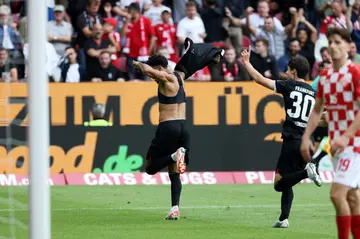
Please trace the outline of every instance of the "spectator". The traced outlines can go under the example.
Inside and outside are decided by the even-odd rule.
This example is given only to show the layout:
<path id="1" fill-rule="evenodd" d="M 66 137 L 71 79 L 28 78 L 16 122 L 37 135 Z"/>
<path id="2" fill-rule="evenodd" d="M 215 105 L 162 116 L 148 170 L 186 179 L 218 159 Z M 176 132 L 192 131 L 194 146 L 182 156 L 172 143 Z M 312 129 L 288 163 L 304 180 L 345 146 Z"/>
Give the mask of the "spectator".
<path id="1" fill-rule="evenodd" d="M 135 69 L 133 65 L 133 61 L 136 60 L 142 62 L 146 62 L 150 54 L 155 51 L 155 46 L 156 40 L 154 30 L 149 19 L 143 16 L 140 12 L 140 6 L 136 3 L 132 3 L 128 8 L 129 14 L 130 16 L 124 24 L 121 33 L 122 36 L 126 36 L 126 45 L 123 51 L 127 56 L 127 69 L 129 76 L 130 80 L 137 79 L 146 80 L 145 75 L 140 71 Z"/>
<path id="2" fill-rule="evenodd" d="M 351 21 L 353 25 L 352 39 L 356 44 L 358 51 L 359 54 L 360 52 L 360 0 L 356 0 L 351 8 Z"/>
<path id="3" fill-rule="evenodd" d="M 289 47 L 289 52 L 278 60 L 278 68 L 280 73 L 279 74 L 280 79 L 285 80 L 288 78 L 287 74 L 285 73 L 287 70 L 288 63 L 292 57 L 299 56 L 304 57 L 298 54 L 301 50 L 300 44 L 298 39 L 293 38 L 290 40 Z"/>
<path id="4" fill-rule="evenodd" d="M 311 69 L 315 61 L 314 53 L 315 45 L 317 38 L 318 33 L 316 28 L 308 21 L 306 19 L 304 16 L 304 11 L 300 10 L 297 19 L 295 27 L 293 29 L 291 37 L 294 38 L 296 37 L 299 41 L 301 49 L 300 54 L 306 58 L 307 58 L 310 68 Z M 307 33 L 309 29 L 310 33 Z"/>
<path id="5" fill-rule="evenodd" d="M 117 28 L 117 20 L 114 18 L 105 18 L 104 21 L 103 29 L 104 33 L 102 37 L 103 40 L 107 40 L 110 41 L 113 46 L 115 46 L 116 50 L 116 53 L 111 55 L 112 64 L 116 67 L 120 66 L 119 65 L 118 59 L 119 59 L 121 48 L 121 37 L 119 33 L 114 30 Z"/>
<path id="6" fill-rule="evenodd" d="M 107 51 L 102 51 L 100 54 L 99 59 L 99 63 L 100 67 L 94 68 L 89 69 L 89 78 L 92 82 L 96 82 L 113 81 L 124 82 L 124 75 L 121 71 L 111 64 L 111 53 Z"/>
<path id="7" fill-rule="evenodd" d="M 205 42 L 210 43 L 215 43 L 224 45 L 225 40 L 228 36 L 227 32 L 223 26 L 223 13 L 220 8 L 216 8 L 216 0 L 206 0 L 206 6 L 202 9 L 201 14 L 202 21 L 204 22 L 205 30 L 207 34 L 206 39 L 205 37 Z"/>
<path id="8" fill-rule="evenodd" d="M 98 13 L 100 5 L 100 2 L 96 0 L 87 0 L 86 6 L 86 10 L 76 18 L 76 27 L 75 29 L 78 34 L 77 43 L 79 46 L 79 58 L 80 62 L 85 63 L 86 57 L 86 55 L 84 49 L 85 42 L 92 37 L 93 33 L 92 32 L 93 29 L 96 24 L 102 24 L 102 19 L 100 15 Z"/>
<path id="9" fill-rule="evenodd" d="M 18 72 L 16 67 L 10 62 L 8 51 L 4 48 L 0 47 L 0 75 L 3 81 L 5 80 L 9 80 L 13 82 L 19 81 L 18 80 Z M 8 78 L 9 79 L 4 79 L 4 78 Z"/>
<path id="10" fill-rule="evenodd" d="M 330 62 L 331 64 L 331 58 L 327 47 L 322 47 L 324 48 L 321 48 L 320 52 L 322 59 L 322 61 L 315 62 L 312 69 L 311 78 L 313 79 L 317 76 L 320 71 L 319 69 L 319 65 L 323 62 Z"/>
<path id="11" fill-rule="evenodd" d="M 49 80 L 49 81 L 53 81 L 57 82 L 60 81 L 61 73 L 60 68 L 59 70 L 58 65 L 60 58 L 60 57 L 56 52 L 55 48 L 54 47 L 50 42 L 46 41 L 45 49 L 46 55 L 46 68 L 45 70 L 48 76 Z M 28 60 L 29 52 L 29 43 L 25 43 L 23 48 L 23 52 L 26 60 Z M 25 74 L 25 78 L 29 77 L 29 75 L 27 67 L 26 66 Z"/>
<path id="12" fill-rule="evenodd" d="M 345 15 L 345 11 L 344 7 L 340 1 L 336 0 L 334 0 L 331 5 L 332 13 L 332 15 L 325 18 L 323 22 L 320 27 L 320 34 L 322 34 L 321 38 L 322 37 L 325 37 L 326 32 L 328 23 L 329 24 L 334 24 L 336 28 L 337 27 L 346 29 L 350 32 L 352 32 L 352 24 L 349 18 Z"/>
<path id="13" fill-rule="evenodd" d="M 81 64 L 79 64 L 77 58 L 77 54 L 74 48 L 72 47 L 67 47 L 65 50 L 65 54 L 61 61 L 59 67 L 61 70 L 61 80 L 62 82 L 71 83 L 76 83 L 81 82 L 86 80 L 84 78 L 85 74 L 85 66 Z"/>
<path id="14" fill-rule="evenodd" d="M 60 5 L 56 5 L 54 8 L 54 16 L 55 20 L 53 21 L 48 22 L 48 41 L 53 44 L 58 55 L 64 55 L 65 51 L 66 48 L 70 46 L 72 34 L 73 34 L 73 30 L 71 24 L 70 24 L 64 20 L 65 13 L 65 9 L 64 6 Z"/>
<path id="15" fill-rule="evenodd" d="M 10 8 L 6 5 L 2 5 L 1 7 L 0 5 L 0 45 L 4 48 L 8 50 L 10 59 L 12 59 L 13 62 L 16 66 L 18 70 L 19 76 L 23 76 L 24 73 L 23 56 L 21 49 L 22 48 L 23 40 L 20 34 L 9 25 Z"/>
<path id="16" fill-rule="evenodd" d="M 270 79 L 277 80 L 279 79 L 279 72 L 277 68 L 277 65 L 276 58 L 272 55 L 267 52 L 269 52 L 268 48 L 269 44 L 266 38 L 258 38 L 255 43 L 255 54 L 253 53 L 251 54 L 250 61 L 256 70 L 266 77 Z"/>
<path id="17" fill-rule="evenodd" d="M 320 80 L 320 76 L 319 73 L 324 70 L 327 69 L 331 68 L 332 67 L 332 63 L 327 61 L 324 61 L 319 64 L 319 70 L 317 75 L 313 81 L 311 85 L 314 90 L 317 91 L 318 81 Z"/>
<path id="18" fill-rule="evenodd" d="M 94 24 L 92 38 L 87 40 L 84 47 L 86 54 L 86 68 L 89 69 L 94 69 L 99 68 L 99 63 L 98 58 L 100 55 L 102 51 L 107 51 L 111 53 L 111 54 L 115 54 L 116 52 L 116 47 L 112 45 L 112 43 L 108 40 L 103 40 L 102 38 L 103 32 L 102 25 L 98 24 Z"/>
<path id="19" fill-rule="evenodd" d="M 236 25 L 230 21 L 229 22 L 227 18 L 224 18 L 224 26 L 227 31 L 229 37 L 227 43 L 227 44 L 231 44 L 235 49 L 237 58 L 240 57 L 242 49 L 242 44 L 243 34 L 242 29 L 241 27 Z M 229 0 L 225 1 L 217 1 L 221 8 L 223 13 L 225 12 L 225 8 L 230 10 L 232 14 L 235 18 L 240 18 L 244 11 L 245 7 L 245 1 L 243 0 Z"/>
<path id="20" fill-rule="evenodd" d="M 150 19 L 152 23 L 153 26 L 157 25 L 162 23 L 162 14 L 164 11 L 168 11 L 171 14 L 171 10 L 169 7 L 165 6 L 162 4 L 163 0 L 152 0 L 152 4 L 146 12 L 144 12 L 144 16 Z M 170 16 L 170 22 L 172 23 L 171 15 Z"/>
<path id="21" fill-rule="evenodd" d="M 244 66 L 237 61 L 236 60 L 236 56 L 235 49 L 231 47 L 230 47 L 225 50 L 224 60 L 219 64 L 214 65 L 211 69 L 211 75 L 212 81 L 230 82 L 235 81 L 247 81 L 251 80 L 251 79 L 249 75 Z"/>
<path id="22" fill-rule="evenodd" d="M 175 25 L 170 23 L 171 16 L 169 11 L 165 10 L 162 13 L 162 23 L 155 26 L 155 34 L 157 46 L 157 48 L 162 47 L 166 47 L 171 57 L 170 58 L 172 61 L 177 62 L 178 58 L 177 46 L 176 41 L 176 27 Z"/>
<path id="23" fill-rule="evenodd" d="M 247 18 L 249 19 L 250 23 L 250 25 L 254 27 L 256 29 L 260 27 L 260 26 L 264 26 L 264 22 L 265 18 L 269 16 L 269 10 L 270 12 L 269 3 L 265 0 L 259 0 L 257 7 L 257 13 L 253 13 L 254 11 L 253 7 L 248 7 L 246 11 L 249 16 L 242 19 L 236 18 L 234 17 L 229 9 L 226 9 L 226 13 L 227 15 L 234 24 L 245 27 L 246 25 L 247 27 Z M 276 29 L 282 29 L 284 28 L 281 23 L 277 18 L 274 18 L 274 24 Z M 252 34 L 251 35 L 251 39 L 253 42 L 256 40 L 256 36 Z"/>
<path id="24" fill-rule="evenodd" d="M 196 5 L 194 2 L 190 1 L 186 3 L 186 17 L 180 20 L 178 24 L 177 35 L 178 40 L 181 45 L 183 45 L 186 38 L 187 37 L 189 37 L 195 43 L 203 43 L 206 36 L 206 34 L 204 24 L 200 17 L 198 15 Z"/>
<path id="25" fill-rule="evenodd" d="M 357 53 L 357 48 L 355 42 L 351 42 L 350 47 L 349 55 L 349 59 L 353 62 L 357 64 L 360 64 L 360 54 Z"/>
<path id="26" fill-rule="evenodd" d="M 320 16 L 324 16 L 327 17 L 332 15 L 332 0 L 315 0 L 315 8 Z M 339 5 L 345 6 L 345 1 L 343 0 L 336 0 L 341 4 Z M 320 19 L 323 20 L 323 18 Z"/>
<path id="27" fill-rule="evenodd" d="M 171 56 L 169 52 L 167 47 L 162 46 L 157 49 L 157 54 L 159 54 L 165 56 L 168 60 L 168 68 L 172 70 L 173 71 L 174 71 L 176 64 L 176 63 L 171 60 Z"/>
<path id="28" fill-rule="evenodd" d="M 250 21 L 247 21 L 250 32 L 254 35 L 259 38 L 265 38 L 268 42 L 269 47 L 268 47 L 270 55 L 274 55 L 277 60 L 284 55 L 285 51 L 284 39 L 286 35 L 284 27 L 278 28 L 276 28 L 274 22 L 274 18 L 272 17 L 267 17 L 264 21 L 264 27 L 254 28 L 250 23 Z"/>
<path id="29" fill-rule="evenodd" d="M 121 9 L 124 10 L 129 7 L 132 3 L 136 3 L 139 4 L 139 10 L 142 14 L 142 12 L 146 12 L 149 8 L 151 4 L 151 0 L 121 0 L 117 2 L 117 6 Z"/>

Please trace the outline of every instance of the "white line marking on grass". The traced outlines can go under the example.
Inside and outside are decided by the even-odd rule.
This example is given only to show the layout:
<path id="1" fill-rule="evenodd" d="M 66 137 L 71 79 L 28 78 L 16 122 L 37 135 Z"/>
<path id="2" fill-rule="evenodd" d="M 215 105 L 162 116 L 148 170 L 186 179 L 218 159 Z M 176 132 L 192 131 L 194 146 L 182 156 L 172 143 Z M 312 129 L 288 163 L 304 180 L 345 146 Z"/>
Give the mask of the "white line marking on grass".
<path id="1" fill-rule="evenodd" d="M 52 208 L 51 211 L 85 211 L 108 210 L 162 210 L 169 209 L 169 207 L 114 207 L 109 207 L 111 208 L 103 207 L 93 207 L 95 208 L 88 207 L 84 207 L 82 208 Z M 246 209 L 257 208 L 280 208 L 280 204 L 258 205 L 254 205 L 248 204 L 250 205 L 243 204 L 245 205 L 227 205 L 229 206 L 221 205 L 223 206 L 218 205 L 196 206 L 185 206 L 179 207 L 182 209 L 221 209 L 242 208 Z M 298 204 L 296 205 L 292 205 L 293 208 L 300 207 L 304 208 L 309 207 L 326 207 L 333 206 L 330 204 Z M 20 212 L 22 211 L 26 211 L 29 209 L 0 209 L 0 212 L 4 212 L 11 211 L 11 210 Z"/>

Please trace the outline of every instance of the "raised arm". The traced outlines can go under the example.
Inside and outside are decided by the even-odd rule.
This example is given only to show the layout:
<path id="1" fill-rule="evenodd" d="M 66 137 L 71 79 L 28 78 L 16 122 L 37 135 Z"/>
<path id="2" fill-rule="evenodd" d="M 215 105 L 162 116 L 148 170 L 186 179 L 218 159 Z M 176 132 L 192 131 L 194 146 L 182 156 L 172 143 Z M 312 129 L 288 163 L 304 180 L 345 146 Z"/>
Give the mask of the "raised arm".
<path id="1" fill-rule="evenodd" d="M 137 61 L 133 61 L 134 66 L 140 70 L 146 75 L 151 78 L 155 80 L 157 80 L 165 82 L 170 82 L 174 81 L 175 76 L 168 73 L 164 71 L 161 71 L 153 69 L 152 67 L 144 63 L 139 62 Z"/>
<path id="2" fill-rule="evenodd" d="M 251 46 L 249 46 L 249 50 L 245 49 L 241 54 L 241 55 L 243 59 L 244 65 L 249 74 L 255 81 L 257 83 L 269 89 L 274 90 L 275 88 L 275 81 L 271 79 L 266 78 L 254 68 L 250 62 Z"/>

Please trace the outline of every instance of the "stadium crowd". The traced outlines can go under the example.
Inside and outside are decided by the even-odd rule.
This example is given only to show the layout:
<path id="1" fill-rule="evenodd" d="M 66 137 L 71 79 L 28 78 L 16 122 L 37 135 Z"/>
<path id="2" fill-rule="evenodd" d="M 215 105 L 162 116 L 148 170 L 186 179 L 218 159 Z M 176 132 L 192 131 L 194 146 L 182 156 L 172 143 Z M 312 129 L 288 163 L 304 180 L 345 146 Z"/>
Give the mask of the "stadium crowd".
<path id="1" fill-rule="evenodd" d="M 353 41 L 348 57 L 356 63 L 360 62 L 360 0 L 186 0 L 48 0 L 48 41 L 46 47 L 47 60 L 46 69 L 50 81 L 74 83 L 82 82 L 123 81 L 138 81 L 149 80 L 132 66 L 133 60 L 145 62 L 150 55 L 158 53 L 165 55 L 169 60 L 169 67 L 173 68 L 178 60 L 184 52 L 183 45 L 185 38 L 189 37 L 196 43 L 206 43 L 225 48 L 225 56 L 221 64 L 211 65 L 194 74 L 189 80 L 200 81 L 246 81 L 251 80 L 240 59 L 241 50 L 251 45 L 253 50 L 251 61 L 255 68 L 265 76 L 274 79 L 286 79 L 287 64 L 291 57 L 299 55 L 307 59 L 312 70 L 307 80 L 316 80 L 319 71 L 332 65 L 327 46 L 326 29 L 334 27 L 344 28 L 351 32 Z M 28 44 L 26 1 L 12 1 L 7 5 L 5 0 L 0 0 L 0 71 L 2 81 L 26 81 L 29 74 L 27 70 Z"/>

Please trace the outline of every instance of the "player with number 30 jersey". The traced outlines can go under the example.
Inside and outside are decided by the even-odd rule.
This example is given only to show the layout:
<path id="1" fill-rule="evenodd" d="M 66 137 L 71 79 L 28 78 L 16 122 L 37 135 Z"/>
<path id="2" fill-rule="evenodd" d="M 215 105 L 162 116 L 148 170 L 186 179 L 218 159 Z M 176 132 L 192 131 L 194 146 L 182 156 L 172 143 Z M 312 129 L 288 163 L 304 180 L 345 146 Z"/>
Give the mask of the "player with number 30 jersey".
<path id="1" fill-rule="evenodd" d="M 316 185 L 321 186 L 321 180 L 317 172 L 315 163 L 306 163 L 302 157 L 300 152 L 301 140 L 307 124 L 308 118 L 315 104 L 315 93 L 311 86 L 305 82 L 305 78 L 309 71 L 309 65 L 306 59 L 302 57 L 294 57 L 289 61 L 287 73 L 289 80 L 274 80 L 266 78 L 256 71 L 249 61 L 251 49 L 242 51 L 242 57 L 246 68 L 250 75 L 255 81 L 255 82 L 280 94 L 283 96 L 285 107 L 286 119 L 283 125 L 282 135 L 283 141 L 280 156 L 277 163 L 274 181 L 274 189 L 279 192 L 282 192 L 281 201 L 281 214 L 278 220 L 273 227 L 278 228 L 286 228 L 290 226 L 288 220 L 294 195 L 292 187 L 305 178 L 310 178 L 314 181 Z"/>

